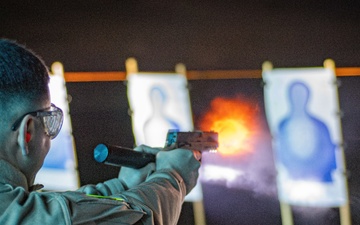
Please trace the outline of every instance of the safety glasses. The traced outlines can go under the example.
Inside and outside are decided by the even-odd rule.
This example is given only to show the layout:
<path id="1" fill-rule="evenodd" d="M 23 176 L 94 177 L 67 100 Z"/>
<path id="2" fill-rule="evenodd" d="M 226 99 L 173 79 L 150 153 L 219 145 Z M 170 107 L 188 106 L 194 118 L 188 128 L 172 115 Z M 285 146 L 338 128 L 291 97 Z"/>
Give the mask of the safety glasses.
<path id="1" fill-rule="evenodd" d="M 63 113 L 61 109 L 56 106 L 52 103 L 50 108 L 49 109 L 39 110 L 27 113 L 22 116 L 17 120 L 16 120 L 11 129 L 15 132 L 19 127 L 22 121 L 26 115 L 31 115 L 35 117 L 41 118 L 45 131 L 46 134 L 52 139 L 53 139 L 57 136 L 61 129 L 63 122 Z"/>

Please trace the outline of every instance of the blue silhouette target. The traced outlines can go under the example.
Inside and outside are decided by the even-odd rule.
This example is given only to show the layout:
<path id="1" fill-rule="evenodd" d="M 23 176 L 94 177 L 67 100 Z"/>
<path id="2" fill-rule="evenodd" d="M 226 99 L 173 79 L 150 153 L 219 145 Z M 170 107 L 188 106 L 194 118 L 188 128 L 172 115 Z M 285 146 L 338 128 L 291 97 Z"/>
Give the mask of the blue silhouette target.
<path id="1" fill-rule="evenodd" d="M 328 128 L 325 123 L 309 112 L 309 107 L 310 91 L 306 84 L 302 82 L 296 81 L 289 86 L 288 92 L 290 111 L 280 122 L 278 127 L 277 150 L 277 157 L 279 161 L 286 169 L 290 177 L 295 180 L 310 180 L 324 182 L 333 182 L 332 173 L 336 168 L 336 158 L 335 153 L 336 145 L 332 142 Z"/>

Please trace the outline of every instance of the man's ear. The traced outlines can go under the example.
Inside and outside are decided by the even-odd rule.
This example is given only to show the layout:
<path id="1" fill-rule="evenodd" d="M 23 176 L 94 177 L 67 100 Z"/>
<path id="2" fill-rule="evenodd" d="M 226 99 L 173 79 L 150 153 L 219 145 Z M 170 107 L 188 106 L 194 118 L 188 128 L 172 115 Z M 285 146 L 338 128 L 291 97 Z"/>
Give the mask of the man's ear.
<path id="1" fill-rule="evenodd" d="M 24 156 L 29 154 L 28 145 L 34 133 L 33 131 L 34 129 L 34 122 L 32 116 L 28 115 L 26 116 L 25 116 L 21 123 L 19 127 L 18 142 L 18 143 Z"/>

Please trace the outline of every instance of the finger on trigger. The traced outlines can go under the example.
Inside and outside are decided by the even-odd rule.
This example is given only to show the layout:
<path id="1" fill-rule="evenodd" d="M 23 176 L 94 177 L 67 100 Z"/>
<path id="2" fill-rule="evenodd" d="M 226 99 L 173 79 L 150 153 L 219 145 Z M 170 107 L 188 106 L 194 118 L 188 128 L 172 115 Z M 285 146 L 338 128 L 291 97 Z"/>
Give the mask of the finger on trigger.
<path id="1" fill-rule="evenodd" d="M 145 145 L 141 145 L 141 151 L 147 153 L 149 153 L 155 155 L 162 149 L 160 148 L 155 148 Z"/>
<path id="2" fill-rule="evenodd" d="M 144 152 L 144 149 L 145 145 L 138 145 L 140 146 L 136 146 L 136 147 L 132 149 L 139 152 Z"/>

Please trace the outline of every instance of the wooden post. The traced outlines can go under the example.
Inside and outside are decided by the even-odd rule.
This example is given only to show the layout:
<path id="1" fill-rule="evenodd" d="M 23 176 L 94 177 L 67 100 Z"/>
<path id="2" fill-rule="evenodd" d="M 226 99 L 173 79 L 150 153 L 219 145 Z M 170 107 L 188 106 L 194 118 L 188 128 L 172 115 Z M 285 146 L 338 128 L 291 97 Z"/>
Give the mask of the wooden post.
<path id="1" fill-rule="evenodd" d="M 293 219 L 291 207 L 290 205 L 280 200 L 279 199 L 280 205 L 281 216 L 282 224 L 285 225 L 293 225 Z M 269 61 L 265 61 L 262 65 L 262 71 L 264 72 L 271 71 L 273 68 L 273 66 L 271 62 Z"/>
<path id="2" fill-rule="evenodd" d="M 128 58 L 125 63 L 126 70 L 127 76 L 134 73 L 138 73 L 138 66 L 137 62 L 135 58 Z"/>
<path id="3" fill-rule="evenodd" d="M 343 205 L 339 207 L 340 215 L 340 224 L 343 225 L 351 225 L 351 216 L 349 199 L 348 186 L 346 172 L 346 165 L 345 158 L 344 149 L 341 149 L 341 155 L 344 172 L 343 170 L 343 176 L 345 176 L 344 181 L 344 185 L 346 193 L 346 203 Z M 336 78 L 336 69 L 335 62 L 331 59 L 326 59 L 323 64 L 325 68 L 333 70 L 334 73 Z M 340 125 L 339 123 L 339 132 L 342 133 L 341 123 Z M 340 122 L 340 117 L 339 120 Z"/>
<path id="4" fill-rule="evenodd" d="M 184 64 L 180 63 L 176 64 L 175 68 L 175 72 L 181 74 L 185 75 L 186 77 L 186 66 Z"/>
<path id="5" fill-rule="evenodd" d="M 200 201 L 194 201 L 192 205 L 193 205 L 194 219 L 194 224 L 197 225 L 206 225 L 205 209 L 204 208 L 203 200 L 198 200 Z"/>
<path id="6" fill-rule="evenodd" d="M 56 75 L 54 74 L 59 75 L 61 75 L 59 76 L 64 77 L 64 68 L 62 63 L 57 61 L 55 62 L 51 65 L 51 74 Z"/>
<path id="7" fill-rule="evenodd" d="M 290 205 L 280 200 L 280 205 L 281 215 L 282 225 L 293 225 L 293 219 L 291 207 Z"/>
<path id="8" fill-rule="evenodd" d="M 192 202 L 194 217 L 194 224 L 197 225 L 206 225 L 205 211 L 204 208 L 203 200 L 202 199 L 197 201 Z M 184 75 L 186 78 L 186 67 L 184 64 L 180 63 L 177 63 L 175 67 L 175 71 L 176 73 Z"/>
<path id="9" fill-rule="evenodd" d="M 273 69 L 273 65 L 272 64 L 270 61 L 265 61 L 262 65 L 262 70 L 263 72 L 270 71 Z"/>

